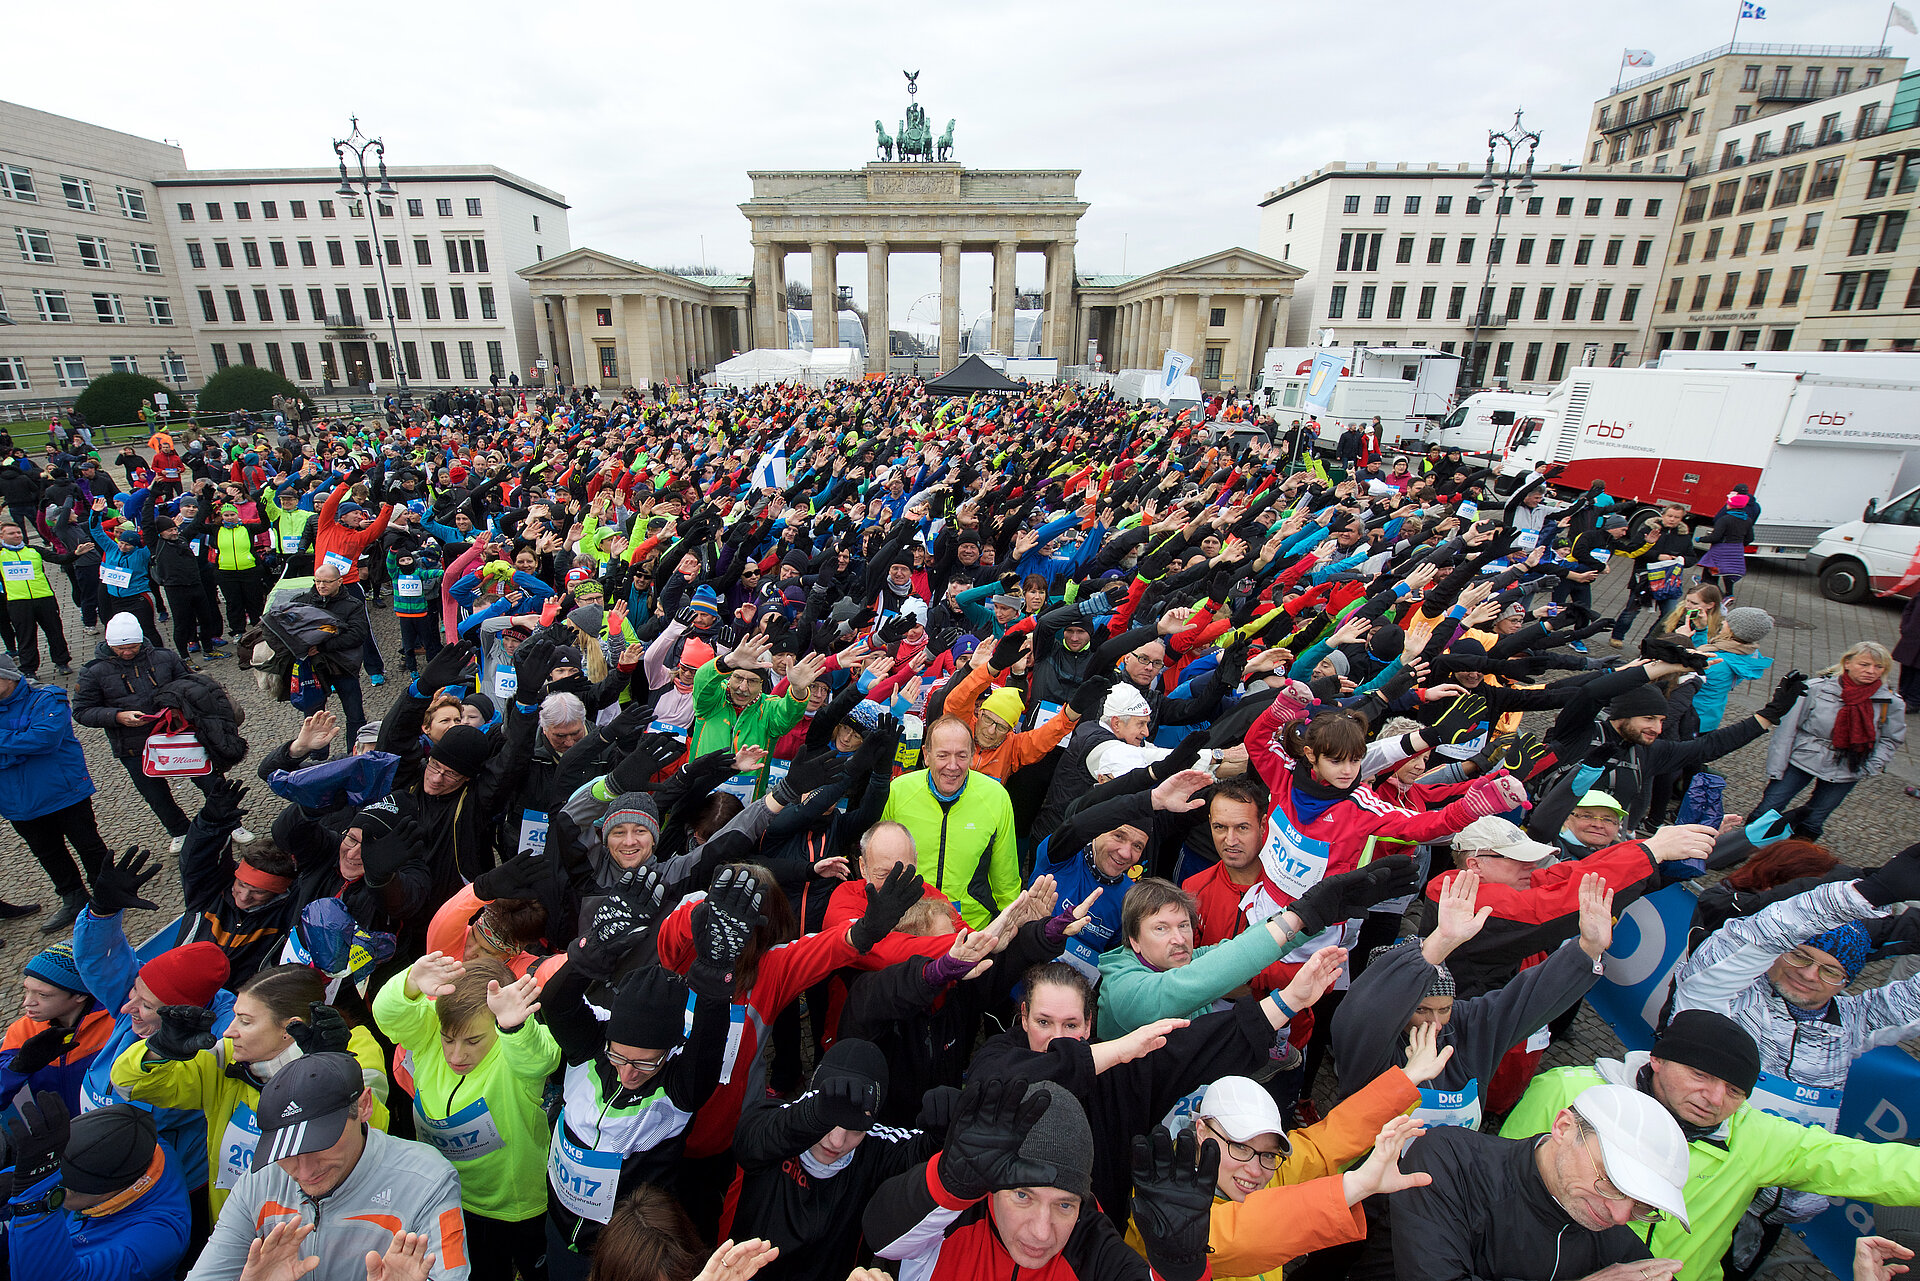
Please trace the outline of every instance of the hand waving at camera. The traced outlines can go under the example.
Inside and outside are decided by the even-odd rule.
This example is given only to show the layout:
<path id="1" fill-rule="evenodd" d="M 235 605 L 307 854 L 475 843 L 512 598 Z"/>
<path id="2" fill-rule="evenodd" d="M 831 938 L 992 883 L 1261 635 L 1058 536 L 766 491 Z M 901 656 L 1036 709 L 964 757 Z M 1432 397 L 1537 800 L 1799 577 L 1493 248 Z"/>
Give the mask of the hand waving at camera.
<path id="1" fill-rule="evenodd" d="M 1156 1126 L 1151 1134 L 1134 1137 L 1132 1162 L 1134 1222 L 1142 1237 L 1145 1253 L 1154 1273 L 1165 1281 L 1197 1281 L 1206 1274 L 1212 1208 L 1220 1160 L 1219 1145 L 1211 1138 L 1196 1150 L 1195 1131 L 1187 1128 L 1174 1140 L 1163 1127 Z"/>
<path id="2" fill-rule="evenodd" d="M 717 873 L 707 897 L 693 909 L 690 925 L 697 956 L 688 971 L 688 984 L 700 995 L 729 999 L 733 996 L 737 965 L 756 929 L 767 921 L 760 909 L 765 895 L 756 875 L 740 868 L 724 867 Z"/>
<path id="3" fill-rule="evenodd" d="M 129 908 L 157 910 L 157 903 L 139 894 L 145 885 L 159 874 L 162 868 L 152 851 L 138 846 L 129 846 L 118 861 L 106 861 L 95 875 L 88 908 L 95 917 L 109 917 Z"/>
<path id="4" fill-rule="evenodd" d="M 863 955 L 894 929 L 908 910 L 924 896 L 924 881 L 919 872 L 903 862 L 891 869 L 882 885 L 876 888 L 869 884 L 866 889 L 867 905 L 865 913 L 849 927 L 849 942 Z"/>
<path id="5" fill-rule="evenodd" d="M 321 1002 L 312 1002 L 309 1007 L 309 1017 L 305 1020 L 293 1020 L 287 1026 L 287 1032 L 307 1055 L 332 1052 L 345 1053 L 350 1051 L 350 1029 L 338 1011 Z"/>
<path id="6" fill-rule="evenodd" d="M 1029 1096 L 1027 1080 L 993 1080 L 971 1083 L 963 1093 L 936 1163 L 936 1177 L 948 1193 L 961 1200 L 977 1200 L 1002 1187 L 1053 1186 L 1060 1175 L 1050 1163 L 1021 1159 L 1020 1144 L 1050 1107 L 1053 1098 L 1046 1090 L 1036 1090 Z"/>
<path id="7" fill-rule="evenodd" d="M 216 1018 L 214 1011 L 202 1006 L 180 1004 L 162 1006 L 158 1012 L 161 1027 L 157 1033 L 146 1040 L 146 1056 L 149 1060 L 190 1061 L 203 1051 L 213 1049 L 218 1040 L 213 1031 Z"/>

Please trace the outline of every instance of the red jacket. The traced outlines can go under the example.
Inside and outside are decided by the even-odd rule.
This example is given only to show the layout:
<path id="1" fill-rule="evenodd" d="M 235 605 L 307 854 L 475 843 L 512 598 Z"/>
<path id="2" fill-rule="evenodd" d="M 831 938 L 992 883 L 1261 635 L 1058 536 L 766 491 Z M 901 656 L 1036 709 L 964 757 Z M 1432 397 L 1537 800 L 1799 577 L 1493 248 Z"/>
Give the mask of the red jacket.
<path id="1" fill-rule="evenodd" d="M 337 554 L 349 563 L 342 575 L 343 581 L 357 583 L 360 579 L 358 560 L 367 545 L 379 539 L 388 526 L 392 511 L 392 504 L 383 505 L 377 517 L 362 529 L 355 531 L 338 522 L 338 509 L 350 487 L 342 482 L 323 503 L 318 516 L 315 543 L 315 563 L 319 564 L 330 554 Z"/>

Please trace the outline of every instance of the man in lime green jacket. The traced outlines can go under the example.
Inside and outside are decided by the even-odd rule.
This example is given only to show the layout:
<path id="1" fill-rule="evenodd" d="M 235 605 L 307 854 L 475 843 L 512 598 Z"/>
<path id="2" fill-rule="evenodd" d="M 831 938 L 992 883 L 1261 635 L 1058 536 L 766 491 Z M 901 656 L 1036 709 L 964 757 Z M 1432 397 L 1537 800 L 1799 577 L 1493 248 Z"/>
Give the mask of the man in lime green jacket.
<path id="1" fill-rule="evenodd" d="M 1656 1258 L 1681 1260 L 1680 1276 L 1692 1281 L 1709 1281 L 1722 1275 L 1721 1263 L 1737 1225 L 1759 1188 L 1783 1187 L 1889 1205 L 1920 1204 L 1920 1150 L 1901 1143 L 1872 1143 L 1845 1137 L 1749 1106 L 1747 1097 L 1760 1075 L 1760 1056 L 1749 1034 L 1725 1015 L 1699 1009 L 1677 1013 L 1650 1052 L 1634 1051 L 1621 1060 L 1601 1059 L 1592 1067 L 1565 1067 L 1537 1075 L 1502 1127 L 1503 1137 L 1519 1138 L 1547 1132 L 1557 1115 L 1588 1087 L 1602 1082 L 1631 1086 L 1654 1097 L 1675 1117 L 1690 1142 L 1689 1177 L 1683 1191 L 1691 1232 L 1668 1220 L 1630 1225 Z"/>
<path id="2" fill-rule="evenodd" d="M 913 837 L 920 874 L 952 901 L 969 927 L 982 929 L 1021 893 L 1013 809 L 1006 788 L 992 776 L 970 770 L 975 744 L 970 726 L 956 718 L 944 715 L 925 730 L 923 754 L 929 768 L 904 774 L 892 781 L 881 820 L 901 823 Z"/>
<path id="3" fill-rule="evenodd" d="M 809 688 L 823 666 L 817 655 L 806 655 L 789 668 L 787 693 L 776 698 L 769 691 L 774 675 L 765 662 L 769 647 L 765 637 L 748 636 L 726 656 L 716 655 L 695 673 L 692 690 L 694 720 L 690 730 L 689 760 L 717 751 L 739 752 L 746 747 L 760 747 L 770 754 L 774 743 L 800 722 L 807 713 Z M 766 766 L 762 764 L 754 790 L 757 795 L 766 789 Z"/>

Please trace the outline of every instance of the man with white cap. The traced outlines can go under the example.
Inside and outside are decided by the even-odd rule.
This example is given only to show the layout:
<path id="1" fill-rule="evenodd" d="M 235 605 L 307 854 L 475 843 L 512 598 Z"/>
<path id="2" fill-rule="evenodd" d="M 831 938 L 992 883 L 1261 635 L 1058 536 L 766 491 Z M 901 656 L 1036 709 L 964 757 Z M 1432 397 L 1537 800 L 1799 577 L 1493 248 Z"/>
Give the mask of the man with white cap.
<path id="1" fill-rule="evenodd" d="M 1048 788 L 1044 802 L 1032 826 L 1031 835 L 1036 838 L 1058 828 L 1073 801 L 1087 792 L 1095 783 L 1089 757 L 1107 744 L 1141 749 L 1148 741 L 1154 711 L 1146 698 L 1134 684 L 1123 680 L 1112 685 L 1100 705 L 1098 716 L 1081 720 L 1068 738 Z M 1135 759 L 1126 768 L 1145 762 Z"/>
<path id="2" fill-rule="evenodd" d="M 1432 1182 L 1399 1190 L 1389 1197 L 1391 1258 L 1376 1248 L 1351 1276 L 1392 1274 L 1401 1281 L 1495 1276 L 1520 1281 L 1668 1281 L 1682 1265 L 1678 1259 L 1652 1257 L 1639 1227 L 1668 1218 L 1688 1224 L 1683 1188 L 1688 1176 L 1689 1150 L 1680 1126 L 1657 1101 L 1626 1086 L 1603 1084 L 1587 1088 L 1555 1116 L 1548 1134 L 1515 1141 L 1449 1125 L 1430 1131 L 1411 1144 L 1401 1162 L 1404 1171 L 1430 1173 Z"/>

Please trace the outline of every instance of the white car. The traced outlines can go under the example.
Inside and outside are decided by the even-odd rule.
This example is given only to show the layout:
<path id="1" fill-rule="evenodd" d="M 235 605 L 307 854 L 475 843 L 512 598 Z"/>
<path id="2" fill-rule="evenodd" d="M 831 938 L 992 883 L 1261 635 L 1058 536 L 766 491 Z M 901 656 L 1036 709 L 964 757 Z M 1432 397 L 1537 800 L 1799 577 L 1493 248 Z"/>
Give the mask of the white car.
<path id="1" fill-rule="evenodd" d="M 1913 489 L 1890 499 L 1883 508 L 1870 499 L 1862 518 L 1824 531 L 1808 554 L 1809 563 L 1819 572 L 1822 591 L 1831 600 L 1856 604 L 1873 595 L 1907 598 L 1920 589 L 1920 489 Z"/>

